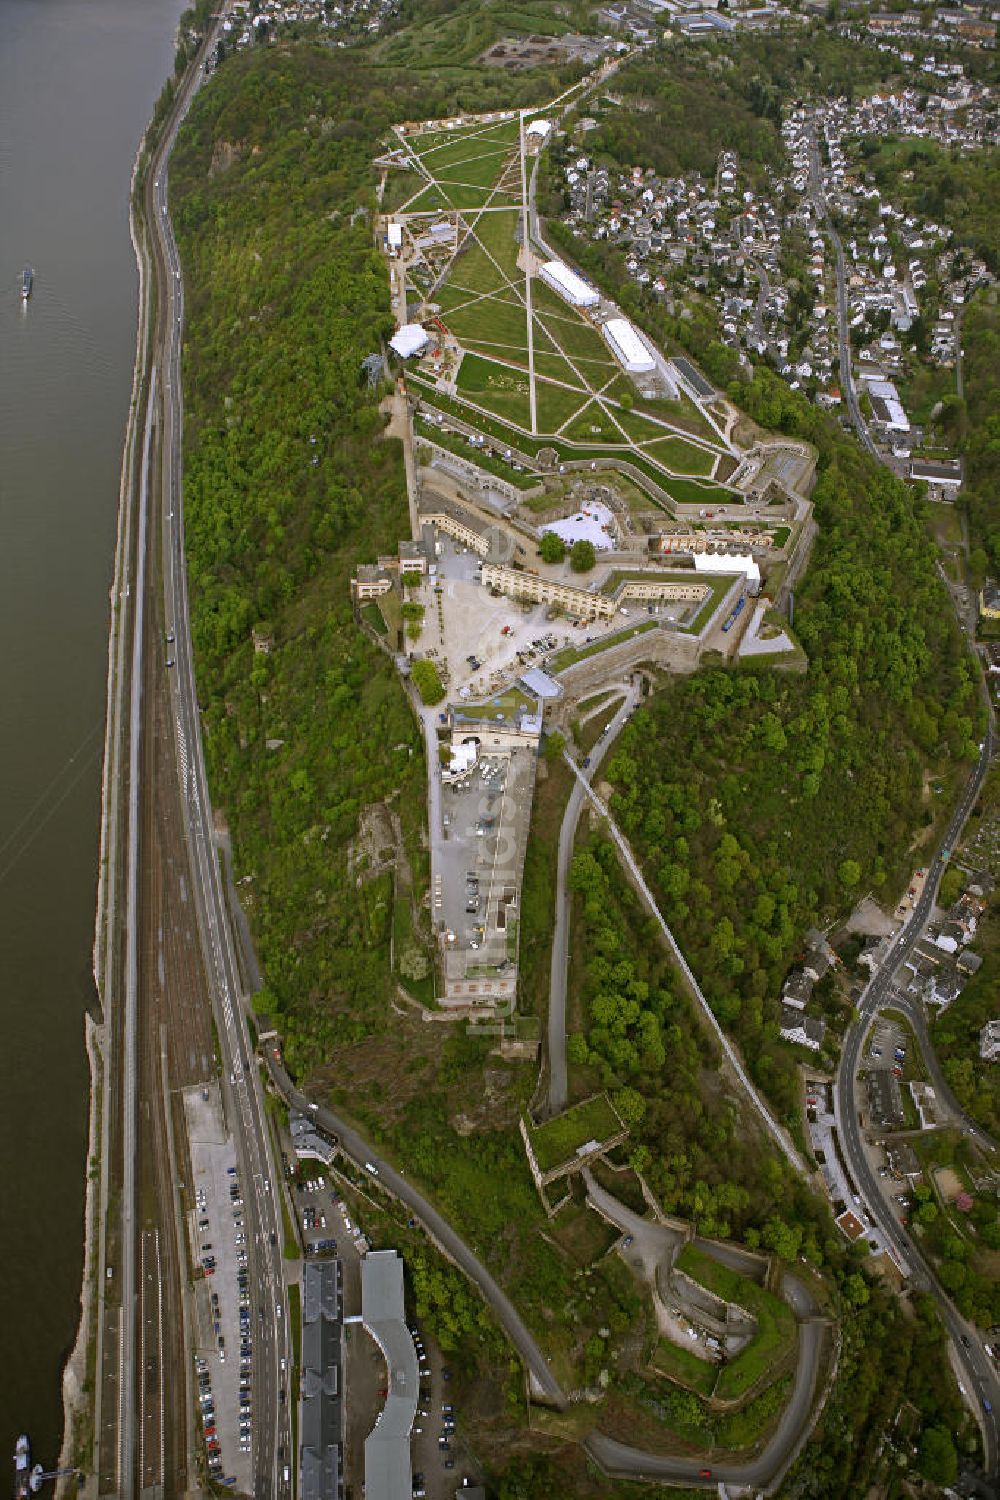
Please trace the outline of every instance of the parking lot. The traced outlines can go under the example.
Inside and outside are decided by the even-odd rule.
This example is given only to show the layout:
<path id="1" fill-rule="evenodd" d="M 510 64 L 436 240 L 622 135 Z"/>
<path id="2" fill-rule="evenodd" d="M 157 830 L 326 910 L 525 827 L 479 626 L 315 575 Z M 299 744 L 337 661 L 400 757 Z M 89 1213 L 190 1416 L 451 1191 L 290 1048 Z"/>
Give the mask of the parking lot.
<path id="1" fill-rule="evenodd" d="M 199 1407 L 210 1477 L 233 1480 L 237 1490 L 252 1491 L 252 1341 L 243 1204 L 232 1141 L 225 1128 L 218 1085 L 188 1090 L 183 1096 L 190 1146 L 195 1207 L 187 1216 L 192 1259 L 202 1272 L 196 1281 L 195 1354 Z"/>
<path id="2" fill-rule="evenodd" d="M 906 1056 L 907 1038 L 904 1028 L 885 1016 L 880 1016 L 876 1022 L 868 1041 L 869 1067 L 890 1068 L 898 1078 L 902 1077 L 904 1060 Z"/>
<path id="3" fill-rule="evenodd" d="M 442 789 L 442 822 L 435 864 L 434 925 L 453 935 L 453 949 L 468 949 L 477 964 L 495 965 L 506 961 L 510 952 L 516 952 L 516 936 L 519 913 L 519 880 L 529 824 L 535 769 L 535 751 L 526 747 L 500 753 L 483 752 L 475 766 L 461 780 Z"/>
<path id="4" fill-rule="evenodd" d="M 455 1407 L 456 1385 L 452 1371 L 432 1341 L 426 1338 L 415 1324 L 410 1329 L 418 1355 L 421 1380 L 419 1404 L 411 1444 L 414 1500 L 451 1500 L 469 1467 L 463 1467 L 464 1446 L 458 1434 Z"/>

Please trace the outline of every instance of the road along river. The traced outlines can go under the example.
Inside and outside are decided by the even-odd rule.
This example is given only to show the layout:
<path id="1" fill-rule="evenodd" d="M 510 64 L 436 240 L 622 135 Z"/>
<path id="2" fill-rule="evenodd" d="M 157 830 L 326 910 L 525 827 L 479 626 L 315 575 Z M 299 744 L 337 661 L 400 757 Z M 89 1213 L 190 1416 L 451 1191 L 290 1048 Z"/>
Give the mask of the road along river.
<path id="1" fill-rule="evenodd" d="M 91 967 L 107 658 L 108 594 L 113 568 L 122 440 L 128 408 L 135 346 L 136 274 L 126 215 L 132 160 L 157 95 L 172 66 L 180 0 L 5 0 L 0 65 L 0 621 L 5 644 L 0 699 L 0 951 L 4 980 L 0 1001 L 8 1066 L 0 1102 L 0 1265 L 0 1453 L 11 1452 L 18 1431 L 30 1432 L 40 1460 L 56 1460 L 62 1423 L 60 1368 L 75 1335 L 80 1291 L 88 1088 L 82 1017 L 93 998 Z M 26 263 L 36 271 L 31 300 L 22 308 L 19 282 Z"/>

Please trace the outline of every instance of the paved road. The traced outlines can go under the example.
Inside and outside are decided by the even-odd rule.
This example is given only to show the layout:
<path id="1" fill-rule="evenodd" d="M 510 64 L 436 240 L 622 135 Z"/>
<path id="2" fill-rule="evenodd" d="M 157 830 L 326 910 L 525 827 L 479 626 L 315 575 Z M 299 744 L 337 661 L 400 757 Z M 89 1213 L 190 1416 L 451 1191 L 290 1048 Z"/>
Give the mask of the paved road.
<path id="1" fill-rule="evenodd" d="M 1000 1445 L 996 1414 L 1000 1405 L 1000 1383 L 977 1330 L 960 1316 L 919 1249 L 899 1223 L 884 1196 L 866 1155 L 856 1100 L 856 1079 L 867 1032 L 878 1010 L 891 1001 L 897 1003 L 891 976 L 913 949 L 930 915 L 947 859 L 981 790 L 994 748 L 994 731 L 990 724 L 978 763 L 949 825 L 941 848 L 930 864 L 925 884 L 909 921 L 893 941 L 884 960 L 863 991 L 859 1004 L 860 1017 L 845 1037 L 834 1093 L 836 1123 L 849 1173 L 860 1196 L 915 1285 L 930 1292 L 936 1300 L 943 1323 L 953 1341 L 968 1391 L 979 1400 L 987 1474 L 995 1473 Z M 984 1398 L 992 1403 L 992 1413 L 981 1409 Z M 929 1063 L 933 1054 L 929 1044 L 924 1051 Z"/>
<path id="2" fill-rule="evenodd" d="M 556 886 L 555 918 L 550 975 L 548 1030 L 548 1052 L 549 1072 L 548 1113 L 554 1116 L 566 1107 L 567 1089 L 565 1009 L 569 959 L 570 903 L 568 889 L 568 875 L 577 826 L 585 798 L 584 780 L 579 778 L 574 781 L 560 830 Z M 639 697 L 639 686 L 635 684 L 629 688 L 624 702 L 589 755 L 589 767 L 579 775 L 588 782 L 593 778 L 609 748 L 630 716 Z"/>
<path id="3" fill-rule="evenodd" d="M 278 1449 L 290 1454 L 289 1406 L 278 1398 L 285 1381 L 280 1362 L 291 1364 L 278 1178 L 273 1165 L 259 1077 L 252 1056 L 243 1009 L 239 973 L 224 893 L 202 745 L 190 632 L 184 540 L 181 443 L 183 423 L 180 359 L 184 306 L 180 262 L 168 215 L 167 165 L 180 126 L 203 75 L 197 67 L 189 78 L 177 112 L 149 166 L 146 201 L 154 271 L 158 277 L 163 320 L 154 354 L 158 364 L 163 405 L 161 514 L 165 618 L 176 637 L 170 648 L 177 664 L 171 673 L 178 769 L 207 979 L 211 990 L 223 1071 L 223 1091 L 229 1123 L 234 1133 L 248 1235 L 249 1261 L 257 1313 L 254 1323 L 254 1486 L 256 1494 L 288 1494 Z"/>
<path id="4" fill-rule="evenodd" d="M 759 291 L 751 321 L 750 338 L 751 342 L 758 343 L 763 342 L 765 337 L 764 322 L 765 305 L 770 292 L 770 284 L 766 269 L 761 261 L 751 257 L 750 264 L 757 274 L 759 279 Z"/>
<path id="5" fill-rule="evenodd" d="M 952 1338 L 972 1396 L 979 1399 L 987 1473 L 995 1473 L 1000 1449 L 997 1415 L 1000 1384 L 975 1328 L 960 1317 L 911 1237 L 905 1233 L 885 1199 L 865 1153 L 855 1098 L 856 1078 L 865 1036 L 876 1013 L 891 998 L 892 974 L 906 958 L 922 932 L 932 908 L 947 856 L 940 851 L 931 863 L 923 891 L 909 922 L 891 945 L 886 958 L 863 992 L 860 1004 L 861 1017 L 845 1038 L 835 1089 L 835 1108 L 839 1136 L 855 1186 L 904 1267 L 912 1268 L 914 1282 L 930 1291 L 937 1301 L 944 1325 Z M 818 144 L 814 136 L 811 155 L 812 197 L 823 218 L 836 257 L 838 331 L 842 384 L 852 422 L 862 442 L 875 459 L 882 461 L 858 406 L 851 365 L 845 268 L 841 241 L 830 218 L 822 185 Z M 983 784 L 994 746 L 991 710 L 990 725 L 980 758 L 943 841 L 941 851 L 953 849 Z M 941 1073 L 924 1024 L 921 1043 L 931 1076 Z M 982 1409 L 983 1398 L 990 1401 L 994 1409 L 988 1413 Z M 962 629 L 969 630 L 959 611 Z"/>
<path id="6" fill-rule="evenodd" d="M 494 1312 L 528 1369 L 540 1397 L 561 1408 L 567 1404 L 567 1397 L 535 1340 L 510 1300 L 487 1269 L 446 1220 L 402 1174 L 395 1169 L 350 1125 L 327 1108 L 313 1103 L 294 1086 L 272 1047 L 266 1051 L 267 1067 L 279 1091 L 290 1107 L 303 1112 L 309 1111 L 320 1128 L 338 1138 L 340 1148 L 358 1167 L 374 1166 L 379 1179 L 387 1190 L 409 1209 L 447 1254 L 479 1288 L 485 1300 Z"/>
<path id="7" fill-rule="evenodd" d="M 809 1431 L 811 1411 L 815 1393 L 815 1378 L 827 1333 L 825 1325 L 817 1320 L 800 1324 L 799 1355 L 791 1397 L 769 1442 L 755 1458 L 737 1463 L 709 1460 L 699 1463 L 671 1456 L 658 1456 L 616 1441 L 600 1433 L 593 1433 L 585 1443 L 586 1449 L 607 1473 L 615 1478 L 675 1481 L 712 1490 L 722 1481 L 733 1486 L 773 1486 L 794 1460 Z M 710 1469 L 709 1475 L 702 1474 L 707 1462 Z"/>
<path id="8" fill-rule="evenodd" d="M 847 404 L 850 419 L 862 443 L 874 458 L 880 457 L 859 407 L 854 383 L 849 334 L 849 314 L 844 253 L 840 237 L 830 216 L 823 186 L 818 143 L 813 129 L 810 169 L 812 198 L 817 210 L 824 222 L 827 235 L 834 250 L 836 268 L 838 341 L 841 385 Z"/>
<path id="9" fill-rule="evenodd" d="M 143 657 L 149 497 L 149 476 L 156 389 L 154 368 L 146 414 L 139 484 L 136 565 L 136 593 L 130 674 L 127 844 L 126 848 L 124 1022 L 121 1058 L 122 1082 L 122 1137 L 121 1266 L 122 1282 L 118 1440 L 118 1485 L 125 1500 L 135 1492 L 136 1403 L 136 1323 L 139 1312 L 136 1282 L 137 1245 L 136 1182 L 138 1115 L 138 1036 L 139 984 L 138 957 L 140 926 L 139 896 L 141 757 L 143 725 Z"/>
<path id="10" fill-rule="evenodd" d="M 315 1105 L 294 1086 L 272 1048 L 267 1050 L 266 1061 L 273 1081 L 290 1108 L 311 1112 L 319 1128 L 338 1137 L 341 1150 L 362 1169 L 371 1163 L 384 1187 L 403 1203 L 457 1265 L 476 1284 L 528 1368 L 536 1395 L 556 1407 L 565 1407 L 568 1399 L 532 1334 L 493 1277 L 440 1213 L 347 1123 L 325 1107 Z M 784 1471 L 808 1434 L 815 1382 L 822 1347 L 823 1327 L 810 1321 L 801 1326 L 799 1359 L 792 1396 L 769 1443 L 756 1458 L 744 1463 L 726 1464 L 714 1469 L 712 1482 L 701 1478 L 704 1461 L 681 1457 L 660 1457 L 638 1448 L 622 1445 L 596 1431 L 590 1435 L 583 1446 L 614 1477 L 663 1477 L 712 1488 L 717 1477 L 736 1485 L 768 1484 Z"/>
<path id="11" fill-rule="evenodd" d="M 963 1109 L 950 1087 L 934 1050 L 922 1002 L 897 988 L 889 993 L 889 1002 L 907 1016 L 914 1031 L 930 1081 L 938 1099 L 951 1116 L 955 1126 L 984 1151 L 999 1152 L 1000 1146 Z"/>

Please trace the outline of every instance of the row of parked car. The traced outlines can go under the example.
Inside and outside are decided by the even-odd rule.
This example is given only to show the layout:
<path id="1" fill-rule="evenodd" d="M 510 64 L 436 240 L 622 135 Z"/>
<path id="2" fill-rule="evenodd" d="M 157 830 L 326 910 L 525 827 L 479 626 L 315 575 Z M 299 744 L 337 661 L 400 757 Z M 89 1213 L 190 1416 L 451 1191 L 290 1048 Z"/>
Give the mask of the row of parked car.
<path id="1" fill-rule="evenodd" d="M 247 1265 L 246 1240 L 242 1197 L 235 1166 L 227 1170 L 231 1178 L 230 1193 L 233 1210 L 234 1238 L 237 1250 L 237 1276 L 238 1312 L 240 1327 L 239 1400 L 238 1430 L 240 1452 L 250 1453 L 252 1441 L 252 1342 L 250 1308 L 249 1278 Z"/>
<path id="2" fill-rule="evenodd" d="M 199 1405 L 206 1446 L 208 1472 L 211 1479 L 226 1485 L 235 1483 L 235 1476 L 225 1476 L 221 1442 L 216 1423 L 215 1403 L 207 1361 L 202 1356 L 195 1356 L 195 1362 L 199 1391 Z"/>

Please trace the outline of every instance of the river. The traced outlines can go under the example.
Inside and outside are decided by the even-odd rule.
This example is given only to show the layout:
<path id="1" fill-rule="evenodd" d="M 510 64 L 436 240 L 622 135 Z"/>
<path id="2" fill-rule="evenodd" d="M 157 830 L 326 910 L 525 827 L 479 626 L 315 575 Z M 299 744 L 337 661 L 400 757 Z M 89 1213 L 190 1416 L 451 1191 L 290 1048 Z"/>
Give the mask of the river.
<path id="1" fill-rule="evenodd" d="M 112 576 L 120 463 L 135 347 L 137 279 L 127 220 L 129 176 L 136 146 L 172 61 L 181 0 L 4 0 L 0 12 L 0 870 L 0 1016 L 4 1063 L 0 1118 L 0 1471 L 21 1429 L 30 1432 L 39 1461 L 55 1463 L 62 1431 L 61 1370 L 78 1324 L 89 1079 L 83 1042 L 83 1012 L 94 1000 L 91 970 L 107 658 L 108 592 Z M 22 309 L 19 282 L 26 262 L 36 269 L 33 296 Z"/>

